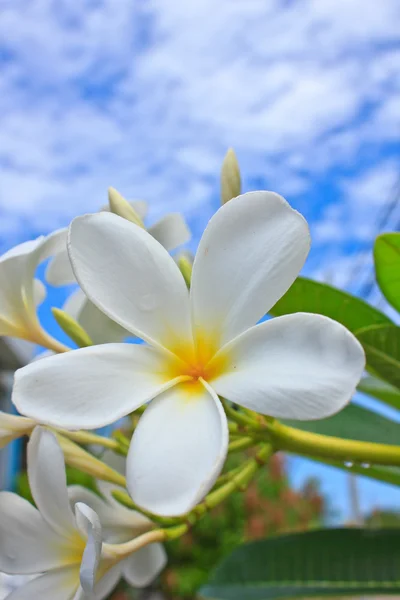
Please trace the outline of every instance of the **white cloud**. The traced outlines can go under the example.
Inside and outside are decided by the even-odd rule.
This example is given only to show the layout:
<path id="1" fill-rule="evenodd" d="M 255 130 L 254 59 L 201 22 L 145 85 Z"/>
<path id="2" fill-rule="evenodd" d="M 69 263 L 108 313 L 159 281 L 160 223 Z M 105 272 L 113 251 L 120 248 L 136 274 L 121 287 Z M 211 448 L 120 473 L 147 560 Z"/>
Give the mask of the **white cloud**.
<path id="1" fill-rule="evenodd" d="M 144 3 L 85 0 L 79 3 L 45 0 L 5 0 L 0 10 L 0 229 L 5 246 L 27 236 L 29 229 L 39 233 L 66 223 L 77 213 L 92 210 L 104 201 L 107 186 L 112 184 L 130 197 L 144 197 L 152 202 L 154 216 L 169 209 L 182 209 L 199 230 L 218 203 L 218 169 L 227 146 L 235 146 L 248 183 L 258 182 L 292 197 L 307 192 L 333 169 L 355 167 L 360 153 L 393 140 L 399 117 L 396 93 L 400 84 L 400 54 L 398 44 L 399 1 L 368 2 L 368 11 L 363 0 L 308 0 L 300 3 L 275 0 L 194 0 L 188 3 L 159 0 Z M 357 217 L 344 197 L 353 191 L 351 181 L 338 191 L 341 208 L 335 221 L 320 219 L 316 242 L 337 242 L 340 228 L 351 234 L 351 222 L 342 227 L 340 219 Z M 370 195 L 374 180 L 365 187 Z"/>

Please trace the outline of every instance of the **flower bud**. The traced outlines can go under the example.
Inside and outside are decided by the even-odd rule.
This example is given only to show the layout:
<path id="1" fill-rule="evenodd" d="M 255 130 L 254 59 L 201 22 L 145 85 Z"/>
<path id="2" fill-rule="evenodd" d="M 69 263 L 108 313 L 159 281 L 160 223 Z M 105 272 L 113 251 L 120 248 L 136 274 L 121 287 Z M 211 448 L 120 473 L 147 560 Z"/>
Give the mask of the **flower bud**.
<path id="1" fill-rule="evenodd" d="M 241 194 L 241 179 L 238 161 L 234 151 L 231 147 L 227 152 L 223 161 L 221 172 L 221 203 L 224 204 L 233 198 Z"/>
<path id="2" fill-rule="evenodd" d="M 144 228 L 144 223 L 139 215 L 132 206 L 118 191 L 111 187 L 108 190 L 109 203 L 110 211 L 115 214 L 130 221 L 135 224 L 143 228 Z"/>

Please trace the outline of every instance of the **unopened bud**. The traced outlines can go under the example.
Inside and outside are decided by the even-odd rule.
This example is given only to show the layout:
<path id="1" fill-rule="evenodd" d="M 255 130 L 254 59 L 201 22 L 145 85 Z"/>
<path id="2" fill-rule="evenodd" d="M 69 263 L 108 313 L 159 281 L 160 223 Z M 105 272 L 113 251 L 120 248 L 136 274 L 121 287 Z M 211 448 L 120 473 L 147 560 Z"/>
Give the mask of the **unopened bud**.
<path id="1" fill-rule="evenodd" d="M 90 337 L 80 324 L 70 315 L 61 309 L 54 307 L 50 310 L 52 310 L 53 315 L 58 324 L 61 328 L 80 348 L 89 346 L 94 345 Z"/>
<path id="2" fill-rule="evenodd" d="M 227 152 L 223 161 L 221 172 L 221 203 L 224 204 L 241 193 L 241 180 L 239 164 L 234 150 L 230 148 Z"/>
<path id="3" fill-rule="evenodd" d="M 111 187 L 108 190 L 109 203 L 110 211 L 115 214 L 130 221 L 135 224 L 143 228 L 144 228 L 144 223 L 139 215 L 131 205 L 118 191 Z"/>

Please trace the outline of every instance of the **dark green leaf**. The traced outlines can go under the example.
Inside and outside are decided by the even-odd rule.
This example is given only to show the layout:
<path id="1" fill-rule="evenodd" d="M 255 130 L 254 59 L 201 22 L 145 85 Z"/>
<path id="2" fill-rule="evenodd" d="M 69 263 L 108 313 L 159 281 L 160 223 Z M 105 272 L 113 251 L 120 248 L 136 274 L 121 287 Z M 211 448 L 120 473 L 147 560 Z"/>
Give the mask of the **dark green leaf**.
<path id="1" fill-rule="evenodd" d="M 400 327 L 393 325 L 376 325 L 361 330 L 357 332 L 357 336 L 364 348 L 367 359 L 367 364 L 379 377 L 395 387 L 400 387 Z"/>
<path id="2" fill-rule="evenodd" d="M 382 292 L 390 304 L 398 311 L 400 311 L 400 233 L 385 233 L 377 237 L 374 248 L 374 254 L 376 278 Z"/>
<path id="3" fill-rule="evenodd" d="M 299 312 L 308 312 L 322 314 L 340 322 L 353 332 L 370 325 L 379 324 L 390 324 L 391 320 L 384 314 L 360 299 L 326 284 L 299 277 L 286 293 L 270 311 L 272 315 L 277 316 Z"/>
<path id="4" fill-rule="evenodd" d="M 400 593 L 400 530 L 327 529 L 289 535 L 257 541 L 241 546 L 225 559 L 215 572 L 208 583 L 200 592 L 202 597 L 223 600 L 267 600 L 285 597 L 341 595 L 392 594 Z"/>
<path id="5" fill-rule="evenodd" d="M 358 386 L 358 390 L 363 393 L 373 397 L 397 409 L 400 409 L 400 389 L 397 388 L 376 377 L 370 376 L 365 376 L 360 382 Z"/>
<path id="6" fill-rule="evenodd" d="M 326 419 L 310 421 L 281 420 L 286 424 L 302 430 L 320 434 L 348 439 L 370 442 L 398 445 L 400 441 L 400 425 L 386 418 L 358 405 L 351 403 L 340 412 Z"/>

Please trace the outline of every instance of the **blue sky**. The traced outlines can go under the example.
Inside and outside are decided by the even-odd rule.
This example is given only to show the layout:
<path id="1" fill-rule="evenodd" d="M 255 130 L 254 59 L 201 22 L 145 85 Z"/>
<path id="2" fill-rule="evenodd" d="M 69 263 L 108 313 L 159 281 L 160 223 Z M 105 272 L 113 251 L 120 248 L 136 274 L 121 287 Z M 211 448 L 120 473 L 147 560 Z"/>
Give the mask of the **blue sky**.
<path id="1" fill-rule="evenodd" d="M 185 4 L 176 0 L 84 0 L 77 2 L 42 0 L 1 0 L 0 11 L 0 250 L 65 225 L 77 214 L 93 211 L 106 201 L 106 189 L 111 184 L 129 198 L 145 198 L 150 204 L 150 220 L 172 210 L 182 210 L 193 230 L 193 249 L 209 217 L 218 207 L 219 168 L 227 148 L 233 145 L 241 163 L 245 189 L 269 188 L 284 195 L 309 220 L 314 245 L 305 272 L 356 291 L 369 264 L 372 241 L 379 227 L 390 230 L 400 223 L 400 210 L 394 210 L 388 223 L 381 223 L 383 213 L 399 182 L 400 77 L 399 0 L 303 0 L 193 0 Z M 371 503 L 399 501 L 400 496 L 370 485 L 365 493 Z M 327 490 L 343 489 L 343 477 L 323 470 Z M 50 293 L 51 302 L 60 303 L 63 291 Z M 310 468 L 303 463 L 295 469 L 294 478 Z M 345 506 L 345 497 L 336 493 L 340 505 Z M 354 270 L 354 255 L 359 256 Z"/>

